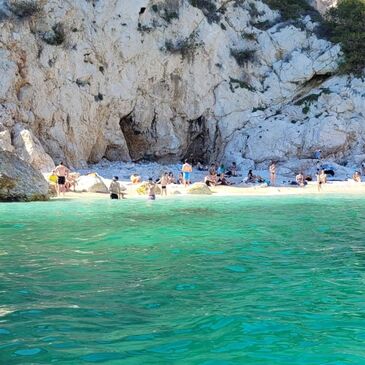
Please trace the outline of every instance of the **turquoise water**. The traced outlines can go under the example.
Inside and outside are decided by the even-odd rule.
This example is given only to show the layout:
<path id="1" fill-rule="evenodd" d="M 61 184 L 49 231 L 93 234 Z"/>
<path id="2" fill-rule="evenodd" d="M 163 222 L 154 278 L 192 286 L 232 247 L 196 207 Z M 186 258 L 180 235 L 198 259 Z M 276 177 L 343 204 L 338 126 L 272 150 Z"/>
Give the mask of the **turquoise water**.
<path id="1" fill-rule="evenodd" d="M 319 197 L 257 198 L 178 198 L 148 202 L 141 200 L 15 204 L 0 204 L 0 364 L 57 364 L 68 365 L 97 363 L 110 364 L 197 364 L 201 365 L 252 364 L 332 364 L 365 364 L 365 199 L 323 196 Z"/>

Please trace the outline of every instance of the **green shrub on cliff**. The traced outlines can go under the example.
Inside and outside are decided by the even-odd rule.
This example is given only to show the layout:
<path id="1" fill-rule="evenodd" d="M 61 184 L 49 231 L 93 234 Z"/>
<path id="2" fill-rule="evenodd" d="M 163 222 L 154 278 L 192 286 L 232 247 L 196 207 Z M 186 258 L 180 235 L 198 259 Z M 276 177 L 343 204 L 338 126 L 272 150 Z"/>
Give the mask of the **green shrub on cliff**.
<path id="1" fill-rule="evenodd" d="M 311 6 L 310 6 L 306 0 L 263 0 L 272 10 L 278 10 L 283 20 L 287 20 L 296 19 L 304 15 L 309 15 L 317 20 L 319 17 L 319 13 Z"/>
<path id="2" fill-rule="evenodd" d="M 344 61 L 340 67 L 340 72 L 345 73 L 353 73 L 357 75 L 362 75 L 365 67 L 365 0 L 340 0 L 336 8 L 333 8 L 328 11 L 326 15 L 326 21 L 330 30 L 330 37 L 333 42 L 340 43 L 344 54 Z"/>

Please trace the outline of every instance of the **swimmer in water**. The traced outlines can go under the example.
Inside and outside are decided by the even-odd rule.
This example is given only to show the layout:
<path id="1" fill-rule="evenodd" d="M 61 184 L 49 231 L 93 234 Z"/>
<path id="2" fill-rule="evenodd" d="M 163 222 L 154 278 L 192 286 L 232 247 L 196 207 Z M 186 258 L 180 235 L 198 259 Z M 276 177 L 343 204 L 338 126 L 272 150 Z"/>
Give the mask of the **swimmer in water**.
<path id="1" fill-rule="evenodd" d="M 152 178 L 149 178 L 147 186 L 148 192 L 148 199 L 151 200 L 155 200 L 156 198 L 155 190 L 156 186 L 156 184 L 154 183 Z"/>

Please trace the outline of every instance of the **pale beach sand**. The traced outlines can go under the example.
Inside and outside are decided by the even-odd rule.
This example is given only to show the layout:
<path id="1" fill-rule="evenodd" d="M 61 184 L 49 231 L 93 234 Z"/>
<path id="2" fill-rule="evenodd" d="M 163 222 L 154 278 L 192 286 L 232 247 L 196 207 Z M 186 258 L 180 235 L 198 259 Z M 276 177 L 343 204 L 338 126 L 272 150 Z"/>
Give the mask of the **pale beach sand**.
<path id="1" fill-rule="evenodd" d="M 314 181 L 304 187 L 290 186 L 279 186 L 275 187 L 255 186 L 218 186 L 210 188 L 213 194 L 209 196 L 276 196 L 299 195 L 317 195 L 336 194 L 340 195 L 345 194 L 365 194 L 365 183 L 357 183 L 350 181 L 337 181 L 333 182 L 330 182 L 324 185 L 322 191 L 318 191 L 317 185 Z M 109 195 L 104 193 L 72 192 L 67 192 L 65 197 L 53 198 L 51 200 L 65 199 L 69 200 L 76 199 L 109 199 Z M 190 196 L 184 186 L 180 185 L 170 185 L 167 187 L 168 197 L 157 195 L 157 199 L 170 199 L 185 195 Z M 126 187 L 127 199 L 146 199 L 146 196 L 140 195 L 135 191 L 139 185 L 134 185 L 122 181 L 121 183 Z"/>

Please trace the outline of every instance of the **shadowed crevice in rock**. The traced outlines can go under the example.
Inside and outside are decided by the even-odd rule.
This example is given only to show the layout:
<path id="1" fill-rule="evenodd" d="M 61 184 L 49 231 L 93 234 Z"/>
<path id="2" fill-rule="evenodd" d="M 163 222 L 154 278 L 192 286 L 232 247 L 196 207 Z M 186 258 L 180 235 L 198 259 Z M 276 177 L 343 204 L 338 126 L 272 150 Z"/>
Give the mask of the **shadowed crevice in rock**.
<path id="1" fill-rule="evenodd" d="M 137 161 L 148 158 L 148 153 L 145 152 L 149 150 L 149 146 L 151 142 L 151 138 L 153 131 L 152 127 L 149 132 L 141 129 L 135 119 L 132 111 L 131 113 L 121 118 L 119 123 L 122 131 L 125 137 L 131 159 L 134 161 Z M 153 120 L 152 123 L 153 126 Z"/>
<path id="2" fill-rule="evenodd" d="M 188 146 L 186 151 L 184 155 L 183 154 L 183 159 L 187 159 L 197 161 L 204 163 L 210 162 L 209 161 L 208 149 L 210 144 L 209 137 L 209 132 L 207 126 L 206 119 L 204 116 L 200 116 L 200 117 L 194 120 L 188 121 L 189 126 L 187 135 L 188 141 Z"/>

